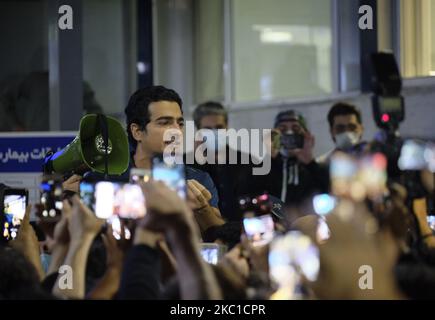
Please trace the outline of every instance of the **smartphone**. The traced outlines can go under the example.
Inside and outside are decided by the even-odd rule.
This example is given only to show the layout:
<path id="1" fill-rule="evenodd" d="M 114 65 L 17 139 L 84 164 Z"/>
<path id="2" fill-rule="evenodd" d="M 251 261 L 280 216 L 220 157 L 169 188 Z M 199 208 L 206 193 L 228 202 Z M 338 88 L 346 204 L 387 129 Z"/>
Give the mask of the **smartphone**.
<path id="1" fill-rule="evenodd" d="M 272 216 L 269 214 L 261 216 L 245 217 L 243 220 L 243 224 L 245 232 L 248 238 L 253 244 L 255 246 L 260 246 L 268 244 L 272 240 L 274 236 L 274 222 Z"/>
<path id="2" fill-rule="evenodd" d="M 88 207 L 92 209 L 98 218 L 103 219 L 110 219 L 115 216 L 124 219 L 139 219 L 144 217 L 146 213 L 145 199 L 141 187 L 136 184 L 103 181 L 94 183 L 82 182 L 80 185 L 80 195 L 82 200 Z"/>
<path id="3" fill-rule="evenodd" d="M 430 228 L 434 231 L 435 231 L 435 216 L 428 216 L 427 219 L 428 224 Z"/>
<path id="4" fill-rule="evenodd" d="M 8 241 L 16 239 L 20 227 L 25 215 L 27 204 L 28 206 L 28 191 L 24 189 L 5 189 L 3 196 L 3 203 L 2 226 L 2 238 L 4 241 Z"/>
<path id="5" fill-rule="evenodd" d="M 414 171 L 427 169 L 435 173 L 435 144 L 428 142 L 424 142 L 420 140 L 406 140 L 403 144 L 398 162 L 398 165 L 401 170 L 408 171 Z"/>
<path id="6" fill-rule="evenodd" d="M 361 201 L 367 197 L 374 200 L 382 198 L 386 189 L 387 175 L 387 159 L 383 154 L 377 153 L 358 158 L 353 157 L 342 153 L 336 153 L 331 159 L 330 170 L 332 194 L 335 196 L 347 196 L 357 201 Z"/>
<path id="7" fill-rule="evenodd" d="M 225 246 L 214 243 L 203 243 L 202 242 L 200 251 L 202 257 L 207 263 L 215 265 L 217 264 L 227 251 L 227 247 Z"/>
<path id="8" fill-rule="evenodd" d="M 143 182 L 147 182 L 151 179 L 152 175 L 152 171 L 151 170 L 135 168 L 132 168 L 130 171 L 130 183 L 138 183 L 142 181 Z"/>
<path id="9" fill-rule="evenodd" d="M 315 281 L 317 279 L 320 267 L 319 252 L 318 247 L 313 243 L 309 237 L 298 231 L 289 231 L 286 235 L 280 236 L 274 239 L 271 244 L 268 258 L 271 278 L 279 285 L 290 285 L 295 281 L 294 277 L 294 273 L 304 275 L 304 277 L 311 281 Z"/>
<path id="10" fill-rule="evenodd" d="M 178 193 L 178 194 L 182 199 L 186 199 L 186 186 L 185 169 L 184 164 L 176 164 L 178 163 L 170 164 L 166 163 L 161 156 L 153 157 L 152 176 L 153 180 L 162 181 L 170 188 Z"/>
<path id="11" fill-rule="evenodd" d="M 63 189 L 62 184 L 63 180 L 61 176 L 51 175 L 49 176 L 44 176 L 40 185 L 40 202 L 38 206 L 37 214 L 39 218 L 46 220 L 58 220 L 60 219 L 63 207 L 63 198 L 62 200 Z"/>
<path id="12" fill-rule="evenodd" d="M 350 189 L 352 182 L 356 176 L 358 168 L 358 165 L 356 159 L 344 153 L 340 152 L 336 152 L 331 158 L 330 165 L 330 170 L 331 188 L 333 196 L 340 196 L 347 195 Z"/>
<path id="13" fill-rule="evenodd" d="M 426 163 L 424 158 L 425 146 L 424 142 L 416 140 L 406 140 L 403 144 L 401 149 L 400 156 L 398 161 L 398 165 L 401 170 L 411 171 L 424 169 L 426 167 Z"/>
<path id="14" fill-rule="evenodd" d="M 381 153 L 376 153 L 371 155 L 367 155 L 359 159 L 359 163 L 357 176 L 357 180 L 360 185 L 363 186 L 365 193 L 367 197 L 373 200 L 378 199 L 382 199 L 386 190 L 387 176 L 387 158 Z"/>
<path id="15" fill-rule="evenodd" d="M 117 240 L 121 240 L 123 236 L 126 240 L 131 240 L 131 232 L 129 228 L 125 224 L 125 220 L 119 218 L 119 216 L 113 216 L 109 217 L 106 222 L 112 227 L 112 233 L 114 237 Z"/>
<path id="16" fill-rule="evenodd" d="M 286 133 L 281 135 L 281 146 L 287 150 L 302 149 L 304 144 L 304 136 L 300 134 L 297 134 L 290 132 Z"/>

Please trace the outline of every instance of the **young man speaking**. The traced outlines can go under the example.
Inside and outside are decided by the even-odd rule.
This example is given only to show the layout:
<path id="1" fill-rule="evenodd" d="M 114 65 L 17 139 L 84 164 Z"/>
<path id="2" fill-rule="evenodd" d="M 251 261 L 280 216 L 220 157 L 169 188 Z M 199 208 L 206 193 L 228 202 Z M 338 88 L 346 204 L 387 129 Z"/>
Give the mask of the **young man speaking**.
<path id="1" fill-rule="evenodd" d="M 182 109 L 182 101 L 178 94 L 173 90 L 160 86 L 153 86 L 140 89 L 131 96 L 125 111 L 127 123 L 127 132 L 131 149 L 130 167 L 134 167 L 146 169 L 151 169 L 153 156 L 164 153 L 165 148 L 172 142 L 163 140 L 166 130 L 176 129 L 182 134 L 184 126 L 184 121 Z M 218 197 L 216 187 L 208 174 L 199 170 L 186 166 L 187 197 L 187 201 L 193 212 L 202 232 L 206 231 L 209 227 L 223 224 L 224 222 L 218 209 Z"/>

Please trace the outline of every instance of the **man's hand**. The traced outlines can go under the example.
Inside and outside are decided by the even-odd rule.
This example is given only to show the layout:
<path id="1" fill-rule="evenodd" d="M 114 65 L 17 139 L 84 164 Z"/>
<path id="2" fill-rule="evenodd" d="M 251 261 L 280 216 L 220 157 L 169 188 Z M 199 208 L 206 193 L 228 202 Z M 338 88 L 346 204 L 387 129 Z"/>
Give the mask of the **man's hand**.
<path id="1" fill-rule="evenodd" d="M 94 213 L 85 205 L 81 202 L 79 197 L 76 195 L 72 197 L 72 202 L 73 204 L 69 224 L 68 223 L 69 233 L 71 237 L 71 241 L 79 242 L 83 239 L 88 237 L 93 239 L 100 230 L 104 222 L 102 219 L 98 219 Z"/>
<path id="2" fill-rule="evenodd" d="M 122 269 L 123 262 L 124 256 L 124 252 L 118 244 L 117 240 L 113 237 L 113 230 L 110 225 L 107 229 L 106 233 L 102 236 L 103 242 L 105 246 L 106 252 L 106 267 L 109 269 L 113 269 L 119 271 Z"/>
<path id="3" fill-rule="evenodd" d="M 141 226 L 156 232 L 163 232 L 173 227 L 176 227 L 178 223 L 187 223 L 192 217 L 192 213 L 184 202 L 176 192 L 167 187 L 165 183 L 160 181 L 151 181 L 146 183 L 142 184 L 142 189 L 145 196 L 147 209 L 147 214 L 141 222 Z"/>
<path id="4" fill-rule="evenodd" d="M 33 264 L 39 275 L 41 280 L 43 278 L 44 274 L 40 259 L 40 248 L 37 236 L 30 222 L 31 205 L 28 205 L 25 213 L 24 218 L 21 223 L 17 236 L 15 240 L 9 242 L 11 247 L 19 251 Z"/>
<path id="5" fill-rule="evenodd" d="M 82 177 L 78 175 L 74 174 L 65 181 L 62 184 L 63 190 L 66 191 L 71 191 L 77 193 L 79 193 L 79 188 L 80 182 L 82 179 Z"/>
<path id="6" fill-rule="evenodd" d="M 194 180 L 188 180 L 187 187 L 187 203 L 194 213 L 195 219 L 202 233 L 211 227 L 221 225 L 225 223 L 221 216 L 219 209 L 211 206 L 209 202 L 212 197 L 210 192 L 202 185 L 198 181 Z"/>
<path id="7" fill-rule="evenodd" d="M 55 240 L 55 245 L 68 245 L 70 240 L 70 236 L 68 228 L 68 222 L 70 218 L 72 210 L 72 208 L 68 200 L 64 200 L 63 203 L 62 215 L 61 218 L 56 225 L 54 229 L 53 236 L 54 242 Z"/>
<path id="8" fill-rule="evenodd" d="M 306 165 L 313 161 L 314 159 L 313 154 L 313 150 L 315 143 L 315 137 L 308 132 L 304 132 L 304 144 L 302 149 L 298 149 L 292 150 L 289 151 L 289 155 L 292 156 L 296 157 L 299 162 L 302 163 Z"/>
<path id="9" fill-rule="evenodd" d="M 231 251 L 227 252 L 219 264 L 229 267 L 232 271 L 245 281 L 249 277 L 250 271 L 249 264 L 246 258 L 242 254 L 242 248 L 240 244 L 235 246 Z"/>
<path id="10" fill-rule="evenodd" d="M 193 180 L 187 180 L 187 201 L 190 208 L 194 211 L 203 209 L 210 206 L 209 202 L 212 197 L 210 192 L 202 185 L 198 181 L 191 179 Z"/>
<path id="11" fill-rule="evenodd" d="M 320 251 L 320 271 L 317 281 L 311 285 L 318 299 L 393 299 L 400 298 L 401 294 L 396 287 L 393 273 L 393 269 L 397 256 L 393 257 L 392 252 L 396 251 L 393 238 L 389 232 L 379 232 L 376 220 L 368 211 L 365 203 L 356 203 L 349 200 L 341 200 L 336 209 L 326 219 L 331 232 L 331 237 L 319 247 Z M 369 266 L 372 270 L 374 276 L 373 281 L 373 290 L 362 290 L 359 283 L 361 276 L 359 272 L 361 266 Z"/>

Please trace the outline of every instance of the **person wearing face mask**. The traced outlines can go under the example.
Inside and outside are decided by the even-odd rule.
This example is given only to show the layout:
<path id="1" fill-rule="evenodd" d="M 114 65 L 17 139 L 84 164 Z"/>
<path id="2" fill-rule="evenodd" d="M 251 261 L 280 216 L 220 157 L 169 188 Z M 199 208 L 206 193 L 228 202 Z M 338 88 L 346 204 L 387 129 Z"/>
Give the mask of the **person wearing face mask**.
<path id="1" fill-rule="evenodd" d="M 268 175 L 260 176 L 253 176 L 253 180 L 248 184 L 244 184 L 244 194 L 249 196 L 258 195 L 265 192 L 279 199 L 287 205 L 297 204 L 304 200 L 315 193 L 327 193 L 329 188 L 329 176 L 327 168 L 317 163 L 314 158 L 313 154 L 314 142 L 314 137 L 309 131 L 303 116 L 292 110 L 288 110 L 278 114 L 275 119 L 275 124 L 272 135 L 272 153 L 271 170 Z"/>
<path id="2" fill-rule="evenodd" d="M 330 128 L 331 137 L 335 144 L 335 148 L 323 155 L 317 158 L 316 161 L 323 164 L 328 164 L 331 156 L 337 150 L 352 154 L 358 154 L 363 150 L 366 143 L 362 138 L 364 132 L 364 128 L 362 124 L 361 112 L 353 105 L 343 102 L 339 102 L 332 106 L 332 107 L 328 114 L 328 120 Z"/>
<path id="3" fill-rule="evenodd" d="M 212 101 L 208 101 L 197 106 L 193 114 L 194 122 L 197 130 L 210 129 L 203 133 L 204 139 L 195 146 L 197 148 L 199 144 L 205 144 L 206 149 L 205 153 L 214 152 L 214 163 L 209 162 L 207 158 L 207 153 L 203 155 L 206 160 L 204 164 L 199 164 L 196 157 L 193 157 L 195 161 L 194 167 L 208 173 L 212 179 L 218 191 L 219 200 L 219 207 L 223 217 L 228 221 L 240 221 L 241 217 L 239 213 L 238 205 L 238 201 L 241 179 L 252 171 L 252 166 L 251 155 L 244 153 L 229 146 L 226 131 L 228 128 L 228 114 L 224 107 L 220 103 Z M 233 164 L 229 160 L 230 151 L 237 153 L 237 162 Z M 242 163 L 241 159 L 248 159 L 248 163 Z"/>

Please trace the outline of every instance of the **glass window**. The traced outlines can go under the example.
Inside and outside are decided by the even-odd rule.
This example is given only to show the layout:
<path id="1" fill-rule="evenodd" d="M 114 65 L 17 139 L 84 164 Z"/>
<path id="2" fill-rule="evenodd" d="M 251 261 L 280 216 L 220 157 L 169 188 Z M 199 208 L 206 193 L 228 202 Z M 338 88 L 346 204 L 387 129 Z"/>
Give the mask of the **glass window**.
<path id="1" fill-rule="evenodd" d="M 407 78 L 416 77 L 435 76 L 435 0 L 401 0 L 400 5 L 400 50 L 402 75 Z"/>
<path id="2" fill-rule="evenodd" d="M 0 36 L 1 42 L 0 59 L 1 63 L 0 74 L 0 131 L 39 131 L 48 129 L 48 105 L 49 101 L 48 78 L 48 39 L 47 35 L 48 29 L 46 5 L 45 1 L 0 1 Z"/>
<path id="3" fill-rule="evenodd" d="M 232 18 L 233 92 L 233 100 L 238 102 L 264 100 L 293 97 L 322 95 L 332 93 L 333 83 L 331 54 L 332 50 L 331 0 L 297 0 L 293 1 L 281 0 L 233 0 L 231 14 Z"/>
<path id="4" fill-rule="evenodd" d="M 88 0 L 83 2 L 83 29 L 82 34 L 84 97 L 84 109 L 91 113 L 104 111 L 106 114 L 121 118 L 129 96 L 134 91 L 136 84 L 134 65 L 136 52 L 132 50 L 134 43 L 134 37 L 127 34 L 126 30 L 135 31 L 135 26 L 129 28 L 128 16 L 133 17 L 135 13 L 134 1 L 125 3 L 121 0 Z"/>

